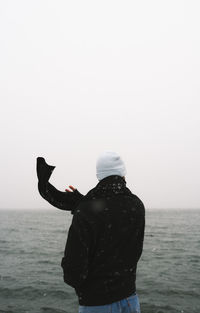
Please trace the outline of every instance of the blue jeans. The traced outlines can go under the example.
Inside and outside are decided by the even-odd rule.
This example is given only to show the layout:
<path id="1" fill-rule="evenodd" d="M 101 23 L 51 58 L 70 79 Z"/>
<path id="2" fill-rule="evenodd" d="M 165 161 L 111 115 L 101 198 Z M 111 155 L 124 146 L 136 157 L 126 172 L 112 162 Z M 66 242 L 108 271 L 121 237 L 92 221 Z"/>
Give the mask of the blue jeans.
<path id="1" fill-rule="evenodd" d="M 87 306 L 79 305 L 79 309 L 78 313 L 141 313 L 140 309 L 140 305 L 138 296 L 136 292 L 131 295 L 121 300 L 114 302 L 110 304 L 95 306 Z"/>

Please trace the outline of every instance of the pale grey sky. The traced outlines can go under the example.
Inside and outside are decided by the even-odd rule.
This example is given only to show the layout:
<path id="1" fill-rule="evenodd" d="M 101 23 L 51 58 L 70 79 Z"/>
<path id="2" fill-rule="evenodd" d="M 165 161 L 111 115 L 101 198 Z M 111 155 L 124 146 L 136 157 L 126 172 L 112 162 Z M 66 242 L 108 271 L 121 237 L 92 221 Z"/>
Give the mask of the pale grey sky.
<path id="1" fill-rule="evenodd" d="M 96 176 L 96 160 L 98 155 L 105 150 L 111 150 L 120 154 L 126 165 L 127 171 L 126 179 L 128 188 L 140 197 L 147 209 L 154 208 L 200 208 L 199 182 L 200 172 L 200 36 L 199 1 L 187 0 L 149 1 L 92 1 L 53 1 L 49 0 L 21 1 L 0 1 L 0 37 L 1 41 L 0 54 L 1 152 L 1 192 L 0 209 L 16 208 L 20 209 L 41 208 L 54 208 L 40 196 L 37 189 L 36 160 L 37 156 L 43 156 L 49 164 L 57 166 L 49 181 L 57 188 L 63 191 L 71 184 L 85 194 L 98 183 Z"/>

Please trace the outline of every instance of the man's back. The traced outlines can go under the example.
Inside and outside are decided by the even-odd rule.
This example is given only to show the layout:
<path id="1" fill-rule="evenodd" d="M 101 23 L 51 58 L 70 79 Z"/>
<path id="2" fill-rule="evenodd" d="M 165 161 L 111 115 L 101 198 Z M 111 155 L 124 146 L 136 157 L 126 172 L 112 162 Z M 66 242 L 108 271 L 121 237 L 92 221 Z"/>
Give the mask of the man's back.
<path id="1" fill-rule="evenodd" d="M 83 234 L 83 243 L 85 239 L 85 249 L 89 254 L 76 255 L 82 258 L 82 262 L 87 265 L 81 275 L 86 278 L 78 286 L 74 284 L 74 287 L 78 296 L 80 305 L 104 305 L 124 298 L 132 294 L 136 291 L 136 273 L 137 263 L 142 253 L 143 245 L 145 222 L 145 209 L 142 201 L 127 188 L 125 179 L 118 175 L 111 175 L 101 180 L 96 187 L 91 190 L 87 193 L 79 204 L 74 212 L 71 231 L 75 235 L 77 229 L 81 239 L 81 234 Z M 70 268 L 69 252 L 75 249 L 76 237 L 68 235 L 68 239 L 65 250 L 65 256 L 62 263 L 65 274 L 65 282 L 73 285 L 73 281 L 68 279 Z M 66 265 L 68 259 L 68 267 Z"/>

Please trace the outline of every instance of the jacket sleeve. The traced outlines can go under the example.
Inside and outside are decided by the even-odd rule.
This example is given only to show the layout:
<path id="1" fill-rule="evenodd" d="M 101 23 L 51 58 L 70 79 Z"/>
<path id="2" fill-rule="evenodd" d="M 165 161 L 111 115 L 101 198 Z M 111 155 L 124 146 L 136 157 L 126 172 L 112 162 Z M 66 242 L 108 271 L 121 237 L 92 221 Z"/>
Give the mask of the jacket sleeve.
<path id="1" fill-rule="evenodd" d="M 84 196 L 76 189 L 76 190 L 72 192 L 68 191 L 64 192 L 58 190 L 51 184 L 48 181 L 52 173 L 56 166 L 52 166 L 47 164 L 44 158 L 38 156 L 37 161 L 37 165 L 36 167 L 38 179 L 38 190 L 41 196 L 46 200 L 52 205 L 57 208 L 64 210 L 71 211 L 72 214 L 74 214 L 74 211 L 77 206 Z"/>
<path id="2" fill-rule="evenodd" d="M 140 220 L 138 224 L 139 225 L 137 239 L 137 248 L 136 261 L 138 262 L 142 254 L 143 248 L 144 237 L 145 225 L 145 217 L 143 214 L 140 218 Z"/>
<path id="3" fill-rule="evenodd" d="M 139 212 L 140 212 L 138 216 L 137 223 L 137 230 L 136 247 L 137 245 L 136 254 L 136 261 L 138 262 L 142 254 L 143 248 L 144 237 L 145 229 L 145 208 L 143 203 L 140 199 L 139 204 Z"/>
<path id="4" fill-rule="evenodd" d="M 63 269 L 63 278 L 65 283 L 71 286 L 77 290 L 87 281 L 89 269 L 90 252 L 92 248 L 92 242 L 93 234 L 92 227 L 79 208 L 74 215 L 72 221 L 72 223 L 69 229 L 68 234 L 64 255 L 61 262 L 61 266 Z"/>

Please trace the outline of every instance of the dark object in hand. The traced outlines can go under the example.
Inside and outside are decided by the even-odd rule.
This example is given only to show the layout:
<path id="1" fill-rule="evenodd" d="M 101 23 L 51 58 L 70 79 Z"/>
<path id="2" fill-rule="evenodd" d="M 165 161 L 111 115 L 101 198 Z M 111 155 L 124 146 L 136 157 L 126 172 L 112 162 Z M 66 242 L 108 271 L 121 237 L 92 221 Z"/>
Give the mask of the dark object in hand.
<path id="1" fill-rule="evenodd" d="M 56 166 L 48 165 L 43 157 L 37 157 L 37 176 L 39 181 L 46 181 L 46 183 L 49 179 L 52 173 Z"/>

